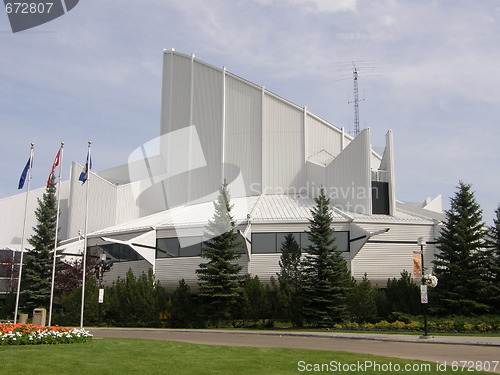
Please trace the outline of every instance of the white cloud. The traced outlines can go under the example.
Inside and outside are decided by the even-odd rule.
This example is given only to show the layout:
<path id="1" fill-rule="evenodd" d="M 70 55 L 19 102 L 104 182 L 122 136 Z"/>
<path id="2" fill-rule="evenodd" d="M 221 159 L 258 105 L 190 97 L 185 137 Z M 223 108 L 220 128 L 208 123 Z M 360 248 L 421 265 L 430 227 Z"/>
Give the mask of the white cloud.
<path id="1" fill-rule="evenodd" d="M 330 13 L 334 13 L 346 11 L 356 11 L 357 0 L 256 0 L 259 2 L 267 5 L 279 3 L 283 4 L 287 4 L 305 9 L 307 11 L 313 12 Z"/>

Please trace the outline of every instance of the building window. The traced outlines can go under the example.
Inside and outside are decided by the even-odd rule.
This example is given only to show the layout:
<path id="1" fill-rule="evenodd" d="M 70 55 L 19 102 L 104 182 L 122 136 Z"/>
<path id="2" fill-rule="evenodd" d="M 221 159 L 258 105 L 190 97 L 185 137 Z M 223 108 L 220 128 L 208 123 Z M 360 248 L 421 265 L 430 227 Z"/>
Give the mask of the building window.
<path id="1" fill-rule="evenodd" d="M 272 233 L 252 233 L 252 254 L 277 253 L 281 252 L 282 246 L 285 240 L 285 236 L 289 233 L 285 232 L 276 232 Z M 334 231 L 335 243 L 338 252 L 349 252 L 349 232 Z M 293 235 L 303 252 L 307 252 L 308 247 L 312 244 L 308 237 L 308 232 L 292 232 Z"/>
<path id="2" fill-rule="evenodd" d="M 187 257 L 200 256 L 201 252 L 202 244 L 202 236 L 190 236 L 192 237 L 170 238 L 161 238 L 157 239 L 156 258 Z"/>
<path id="3" fill-rule="evenodd" d="M 184 237 L 180 239 L 180 244 L 179 253 L 179 257 L 201 256 L 202 240 L 202 236 L 198 237 Z"/>
<path id="4" fill-rule="evenodd" d="M 157 240 L 156 258 L 162 258 L 179 257 L 179 245 L 178 238 L 162 238 Z"/>
<path id="5" fill-rule="evenodd" d="M 120 244 L 112 243 L 113 244 L 108 244 L 92 246 L 88 247 L 88 251 L 92 257 L 97 257 L 103 253 L 107 254 L 114 262 L 120 262 L 141 260 L 145 259 L 129 246 L 124 244 Z"/>
<path id="6" fill-rule="evenodd" d="M 257 254 L 262 253 L 277 253 L 276 238 L 276 233 L 256 233 L 252 235 L 252 252 Z"/>

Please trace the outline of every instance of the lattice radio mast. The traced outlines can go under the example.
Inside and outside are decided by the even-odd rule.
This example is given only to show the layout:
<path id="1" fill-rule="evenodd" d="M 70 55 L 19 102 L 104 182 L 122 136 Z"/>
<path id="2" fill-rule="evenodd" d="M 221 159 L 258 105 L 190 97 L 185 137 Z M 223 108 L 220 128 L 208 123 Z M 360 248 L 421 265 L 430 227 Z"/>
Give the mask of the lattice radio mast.
<path id="1" fill-rule="evenodd" d="M 358 74 L 356 66 L 353 61 L 353 76 L 354 96 L 354 100 L 349 102 L 348 100 L 348 104 L 354 103 L 354 135 L 355 137 L 360 134 L 359 113 L 359 106 L 360 98 L 359 100 L 358 79 Z M 364 102 L 364 99 L 360 100 Z"/>

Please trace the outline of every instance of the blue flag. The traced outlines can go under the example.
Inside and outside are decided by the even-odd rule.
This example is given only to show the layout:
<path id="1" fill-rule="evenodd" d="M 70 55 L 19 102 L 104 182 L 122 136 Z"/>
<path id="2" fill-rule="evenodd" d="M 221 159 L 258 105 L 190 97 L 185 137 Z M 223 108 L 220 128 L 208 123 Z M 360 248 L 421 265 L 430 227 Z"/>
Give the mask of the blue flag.
<path id="1" fill-rule="evenodd" d="M 29 170 L 31 166 L 31 157 L 30 157 L 27 162 L 25 167 L 21 175 L 19 182 L 18 189 L 22 189 L 26 180 L 28 173 Z"/>
<path id="2" fill-rule="evenodd" d="M 90 154 L 90 150 L 87 155 L 87 161 L 85 166 L 84 169 L 80 175 L 79 180 L 80 182 L 81 180 L 83 184 L 84 183 L 88 180 L 90 171 L 92 168 L 92 162 Z"/>

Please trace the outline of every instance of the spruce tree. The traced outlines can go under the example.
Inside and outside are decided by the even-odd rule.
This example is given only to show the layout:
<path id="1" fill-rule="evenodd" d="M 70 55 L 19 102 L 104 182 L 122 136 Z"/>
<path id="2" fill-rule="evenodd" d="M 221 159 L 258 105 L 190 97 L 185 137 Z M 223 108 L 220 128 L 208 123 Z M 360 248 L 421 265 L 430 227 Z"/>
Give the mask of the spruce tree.
<path id="1" fill-rule="evenodd" d="M 399 279 L 394 278 L 388 280 L 385 292 L 387 297 L 387 301 L 390 312 L 398 312 L 413 315 L 417 315 L 421 314 L 423 309 L 420 297 L 420 288 L 413 280 L 411 275 L 407 270 L 403 270 Z"/>
<path id="2" fill-rule="evenodd" d="M 500 311 L 500 204 L 496 210 L 493 225 L 490 229 L 488 239 L 488 261 L 487 265 L 488 269 L 487 302 L 491 309 L 491 311 Z"/>
<path id="3" fill-rule="evenodd" d="M 482 211 L 476 200 L 470 185 L 460 181 L 455 195 L 451 200 L 451 208 L 446 213 L 446 219 L 439 238 L 437 246 L 439 251 L 434 262 L 434 272 L 439 281 L 438 286 L 434 289 L 431 297 L 432 305 L 436 300 L 433 311 L 439 314 L 454 314 L 465 315 L 478 314 L 487 312 L 488 307 L 485 303 L 486 272 L 484 230 L 484 224 L 482 220 Z"/>
<path id="4" fill-rule="evenodd" d="M 280 268 L 278 275 L 280 308 L 282 317 L 290 321 L 292 325 L 298 327 L 302 326 L 303 321 L 302 314 L 302 284 L 301 261 L 301 251 L 300 246 L 295 239 L 292 233 L 288 233 L 285 237 L 281 247 L 281 256 L 279 264 Z"/>
<path id="5" fill-rule="evenodd" d="M 54 247 L 57 215 L 55 178 L 53 176 L 41 200 L 38 198 L 38 206 L 34 213 L 37 220 L 37 224 L 33 229 L 34 233 L 28 241 L 32 248 L 25 256 L 25 265 L 23 269 L 21 294 L 23 309 L 26 313 L 31 313 L 34 308 L 49 308 L 52 271 L 52 252 Z"/>
<path id="6" fill-rule="evenodd" d="M 304 319 L 315 326 L 326 327 L 330 326 L 335 322 L 341 321 L 347 317 L 347 297 L 350 290 L 350 277 L 345 260 L 337 250 L 334 241 L 332 223 L 332 215 L 330 207 L 330 199 L 325 196 L 323 187 L 315 200 L 316 206 L 311 210 L 312 216 L 310 223 L 308 236 L 311 243 L 307 250 L 308 254 L 303 264 L 303 273 L 304 277 L 303 288 L 304 303 L 303 308 Z"/>
<path id="7" fill-rule="evenodd" d="M 363 279 L 358 283 L 353 278 L 351 292 L 349 293 L 348 302 L 350 316 L 351 320 L 359 323 L 373 321 L 377 315 L 376 296 L 376 292 L 368 278 L 365 272 Z"/>
<path id="8" fill-rule="evenodd" d="M 207 318 L 213 321 L 217 327 L 221 327 L 223 322 L 230 320 L 233 308 L 237 303 L 240 296 L 240 289 L 241 279 L 240 273 L 242 266 L 236 263 L 240 256 L 240 244 L 235 228 L 234 220 L 231 214 L 232 207 L 226 180 L 219 190 L 219 195 L 214 204 L 215 211 L 213 219 L 209 221 L 204 234 L 208 239 L 203 243 L 201 255 L 207 262 L 201 263 L 196 271 L 199 281 L 199 295 L 204 303 L 204 308 Z"/>
<path id="9" fill-rule="evenodd" d="M 172 305 L 170 310 L 171 314 L 171 327 L 176 328 L 192 328 L 196 319 L 195 302 L 189 285 L 182 278 L 179 282 L 177 287 L 172 296 L 171 301 Z"/>

